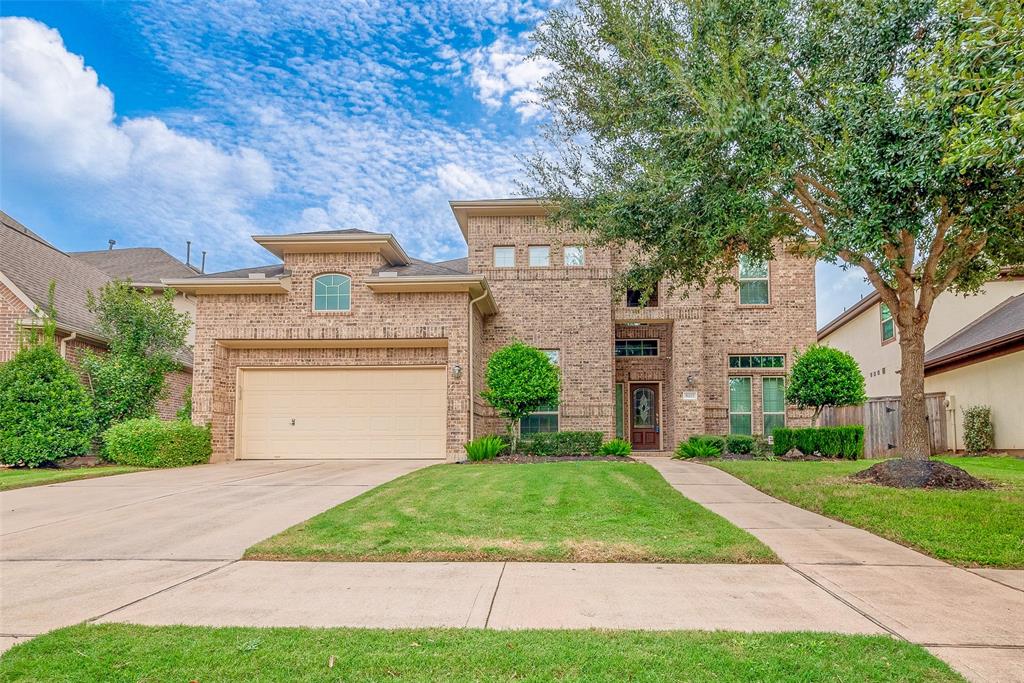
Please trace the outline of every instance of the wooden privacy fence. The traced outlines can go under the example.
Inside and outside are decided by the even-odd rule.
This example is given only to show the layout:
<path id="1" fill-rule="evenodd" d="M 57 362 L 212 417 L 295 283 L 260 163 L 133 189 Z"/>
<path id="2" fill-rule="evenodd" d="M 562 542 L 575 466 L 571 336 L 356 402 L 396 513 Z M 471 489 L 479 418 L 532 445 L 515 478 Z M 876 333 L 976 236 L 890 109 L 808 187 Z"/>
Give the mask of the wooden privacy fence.
<path id="1" fill-rule="evenodd" d="M 900 432 L 900 397 L 871 398 L 862 406 L 825 407 L 819 417 L 819 426 L 833 426 L 863 424 L 865 428 L 865 445 L 864 458 L 876 458 L 897 455 Z M 947 452 L 945 393 L 926 394 L 926 414 L 929 426 L 929 434 L 932 454 Z"/>

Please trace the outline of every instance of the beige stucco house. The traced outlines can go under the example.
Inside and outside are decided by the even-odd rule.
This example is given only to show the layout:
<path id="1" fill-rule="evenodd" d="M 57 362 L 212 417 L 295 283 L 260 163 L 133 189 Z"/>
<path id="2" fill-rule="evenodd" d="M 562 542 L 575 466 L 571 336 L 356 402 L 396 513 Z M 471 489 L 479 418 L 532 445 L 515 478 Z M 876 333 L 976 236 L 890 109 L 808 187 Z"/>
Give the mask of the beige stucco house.
<path id="1" fill-rule="evenodd" d="M 635 292 L 615 293 L 615 277 L 627 264 L 623 254 L 585 244 L 579 234 L 551 228 L 543 205 L 533 200 L 453 201 L 451 207 L 468 247 L 468 257 L 433 264 L 409 256 L 393 235 L 353 230 L 258 236 L 252 238 L 281 261 L 277 264 L 163 282 L 196 299 L 194 422 L 212 424 L 215 460 L 242 458 L 462 458 L 464 443 L 475 436 L 502 431 L 502 423 L 480 396 L 488 356 L 515 338 L 544 350 L 562 370 L 561 402 L 523 420 L 521 431 L 593 430 L 630 439 L 638 450 L 664 453 L 694 433 L 760 433 L 782 424 L 805 424 L 807 416 L 784 405 L 782 394 L 793 351 L 814 342 L 814 263 L 779 249 L 770 264 L 743 263 L 738 290 L 680 293 L 663 288 L 642 308 Z"/>
<path id="2" fill-rule="evenodd" d="M 997 449 L 1024 450 L 1024 278 L 1005 273 L 987 284 L 981 293 L 970 297 L 946 293 L 936 300 L 926 331 L 925 389 L 928 394 L 945 394 L 946 442 L 950 447 L 963 449 L 963 409 L 972 405 L 989 405 L 992 411 Z M 818 331 L 819 342 L 850 352 L 858 362 L 865 377 L 867 394 L 871 398 L 898 397 L 900 393 L 900 352 L 897 329 L 879 295 L 873 294 L 864 298 Z"/>

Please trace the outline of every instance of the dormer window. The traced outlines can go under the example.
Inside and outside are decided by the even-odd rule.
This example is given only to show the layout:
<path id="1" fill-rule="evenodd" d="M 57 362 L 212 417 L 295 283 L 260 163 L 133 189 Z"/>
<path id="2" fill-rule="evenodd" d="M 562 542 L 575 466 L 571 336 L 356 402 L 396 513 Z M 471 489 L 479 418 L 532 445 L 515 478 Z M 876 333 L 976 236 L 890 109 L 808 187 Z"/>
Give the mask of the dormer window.
<path id="1" fill-rule="evenodd" d="M 351 307 L 351 278 L 341 274 L 325 274 L 318 276 L 314 279 L 313 296 L 314 311 L 349 311 Z"/>

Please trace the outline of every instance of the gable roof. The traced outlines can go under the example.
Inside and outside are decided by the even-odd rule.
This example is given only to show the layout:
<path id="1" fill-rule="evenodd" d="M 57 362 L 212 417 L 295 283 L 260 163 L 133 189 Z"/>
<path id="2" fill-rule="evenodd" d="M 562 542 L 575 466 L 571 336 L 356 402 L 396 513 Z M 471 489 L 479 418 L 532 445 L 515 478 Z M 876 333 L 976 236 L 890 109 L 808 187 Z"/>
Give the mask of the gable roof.
<path id="1" fill-rule="evenodd" d="M 48 291 L 51 282 L 55 282 L 55 303 L 58 325 L 69 331 L 78 332 L 102 340 L 96 329 L 95 316 L 87 310 L 85 291 L 90 290 L 96 292 L 112 278 L 97 268 L 58 249 L 4 213 L 0 213 L 0 271 L 29 301 L 25 303 L 31 309 L 45 309 L 48 303 Z"/>
<path id="2" fill-rule="evenodd" d="M 468 274 L 468 258 L 463 258 L 434 263 L 418 259 L 411 258 L 409 264 L 402 266 L 385 266 L 376 270 L 374 274 L 389 273 L 396 273 L 398 277 L 433 276 L 455 276 Z"/>
<path id="3" fill-rule="evenodd" d="M 1007 299 L 927 352 L 925 356 L 925 370 L 934 370 L 954 364 L 958 366 L 982 359 L 1000 351 L 1005 352 L 1019 347 L 1024 348 L 1024 294 L 1020 294 Z"/>
<path id="4" fill-rule="evenodd" d="M 133 283 L 141 285 L 160 285 L 162 278 L 190 277 L 198 274 L 197 270 L 187 265 L 160 248 L 146 247 L 135 247 L 92 251 L 70 252 L 71 256 L 90 264 L 107 273 L 111 278 L 122 279 L 130 279 Z"/>
<path id="5" fill-rule="evenodd" d="M 856 303 L 819 329 L 817 333 L 817 338 L 819 342 L 826 336 L 837 330 L 843 326 L 848 322 L 881 301 L 881 296 L 877 291 L 874 291 L 864 296 Z"/>

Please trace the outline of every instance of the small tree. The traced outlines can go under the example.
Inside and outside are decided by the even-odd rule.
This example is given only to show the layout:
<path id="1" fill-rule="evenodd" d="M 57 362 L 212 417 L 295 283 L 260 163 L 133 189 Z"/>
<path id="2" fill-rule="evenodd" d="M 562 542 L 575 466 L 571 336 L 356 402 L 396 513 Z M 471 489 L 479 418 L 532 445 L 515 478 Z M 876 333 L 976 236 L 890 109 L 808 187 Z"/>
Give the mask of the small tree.
<path id="1" fill-rule="evenodd" d="M 802 354 L 798 353 L 787 382 L 786 401 L 801 408 L 814 407 L 812 423 L 815 425 L 824 406 L 860 405 L 866 400 L 864 378 L 856 361 L 850 354 L 834 348 L 815 344 L 810 346 Z"/>
<path id="2" fill-rule="evenodd" d="M 179 313 L 173 306 L 174 290 L 167 289 L 161 297 L 155 297 L 150 289 L 139 292 L 127 281 L 113 281 L 105 285 L 96 297 L 91 291 L 88 296 L 88 308 L 96 315 L 98 329 L 110 340 L 107 354 L 87 354 L 82 364 L 89 379 L 96 407 L 97 419 L 101 432 L 112 424 L 128 419 L 148 417 L 154 415 L 156 403 L 163 393 L 165 376 L 180 367 L 175 357 L 184 347 L 191 321 L 186 313 Z"/>
<path id="3" fill-rule="evenodd" d="M 49 315 L 43 318 L 43 330 L 23 335 L 23 346 L 9 363 L 0 364 L 0 459 L 4 464 L 33 467 L 54 462 L 64 457 L 82 455 L 88 451 L 94 431 L 93 409 L 89 397 L 76 374 L 55 348 L 55 312 L 52 305 L 53 289 L 51 285 L 51 303 Z"/>
<path id="4" fill-rule="evenodd" d="M 513 452 L 517 450 L 517 425 L 521 419 L 547 405 L 557 405 L 559 400 L 560 373 L 558 367 L 551 363 L 547 356 L 540 350 L 517 341 L 498 350 L 488 360 L 485 376 L 487 388 L 481 395 L 507 423 L 507 429 Z"/>

